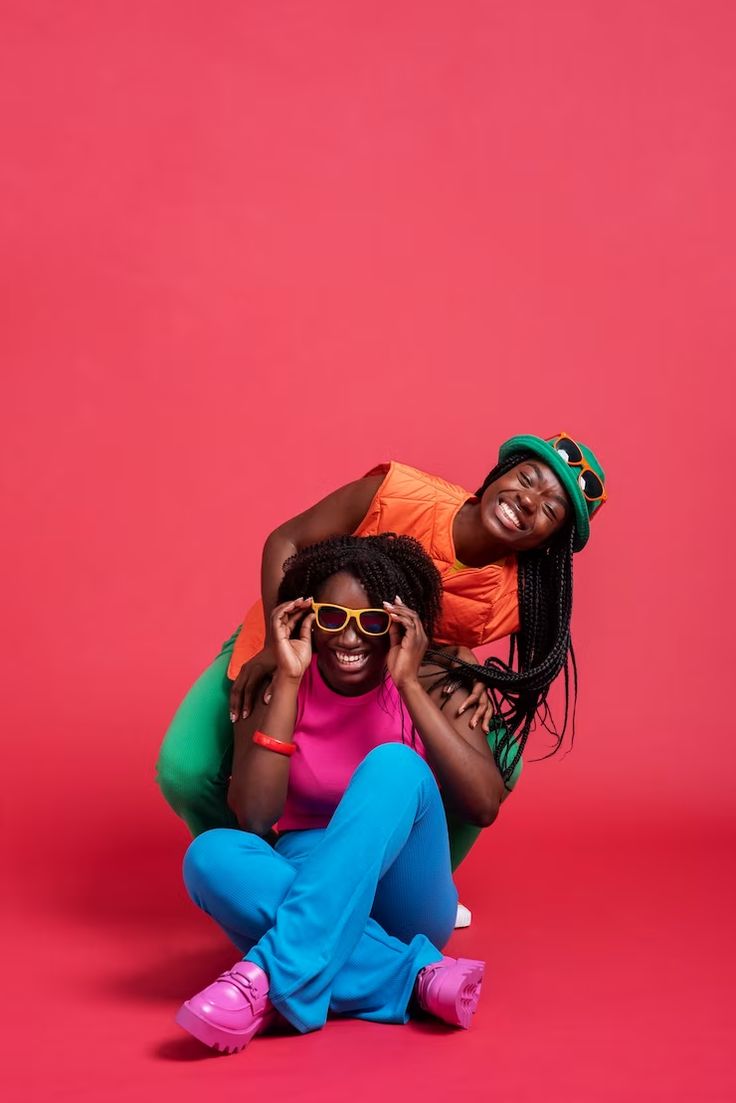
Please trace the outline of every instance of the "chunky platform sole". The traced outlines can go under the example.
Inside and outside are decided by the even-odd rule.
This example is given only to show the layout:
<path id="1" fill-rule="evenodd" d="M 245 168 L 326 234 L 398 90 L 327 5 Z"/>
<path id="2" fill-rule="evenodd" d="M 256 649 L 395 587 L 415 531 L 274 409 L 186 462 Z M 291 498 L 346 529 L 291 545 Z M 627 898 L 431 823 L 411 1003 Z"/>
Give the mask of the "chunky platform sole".
<path id="1" fill-rule="evenodd" d="M 448 971 L 446 976 L 441 973 L 433 978 L 432 989 L 432 1013 L 449 1023 L 465 1029 L 469 1028 L 478 1005 L 485 968 L 485 962 L 476 960 L 458 958 L 457 963 L 463 970 L 461 985 L 457 984 L 457 969 Z"/>
<path id="2" fill-rule="evenodd" d="M 254 1019 L 245 1030 L 233 1031 L 202 1018 L 193 1011 L 187 1001 L 179 1009 L 175 1018 L 176 1023 L 202 1043 L 222 1053 L 229 1054 L 240 1052 L 256 1034 L 264 1031 L 274 1021 L 276 1014 L 275 1009 L 268 1010 L 264 1016 Z"/>

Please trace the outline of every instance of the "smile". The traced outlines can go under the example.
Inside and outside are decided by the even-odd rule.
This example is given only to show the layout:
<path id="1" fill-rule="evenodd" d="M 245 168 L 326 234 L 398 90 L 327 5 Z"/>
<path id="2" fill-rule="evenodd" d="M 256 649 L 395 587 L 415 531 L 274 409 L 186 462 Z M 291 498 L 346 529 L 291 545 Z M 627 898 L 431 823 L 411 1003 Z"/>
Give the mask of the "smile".
<path id="1" fill-rule="evenodd" d="M 366 664 L 369 656 L 368 652 L 350 652 L 336 649 L 333 653 L 337 661 L 341 666 L 348 667 L 354 670 L 360 668 Z"/>
<path id="2" fill-rule="evenodd" d="M 507 527 L 512 527 L 520 531 L 523 527 L 517 510 L 505 501 L 498 501 L 496 508 L 496 514 Z"/>

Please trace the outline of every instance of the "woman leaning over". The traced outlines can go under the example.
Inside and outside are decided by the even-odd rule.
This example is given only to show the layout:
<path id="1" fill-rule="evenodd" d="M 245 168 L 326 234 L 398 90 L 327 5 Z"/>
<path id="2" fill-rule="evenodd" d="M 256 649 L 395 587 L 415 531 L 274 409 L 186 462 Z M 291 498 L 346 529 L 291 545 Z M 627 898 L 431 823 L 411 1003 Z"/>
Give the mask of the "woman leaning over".
<path id="1" fill-rule="evenodd" d="M 606 498 L 603 471 L 592 451 L 563 432 L 547 440 L 531 435 L 512 437 L 501 446 L 498 462 L 474 494 L 436 476 L 393 462 L 343 487 L 281 526 L 268 537 L 263 552 L 262 602 L 249 611 L 243 625 L 187 694 L 166 735 L 158 762 L 158 781 L 166 798 L 195 835 L 208 828 L 235 824 L 225 799 L 232 760 L 232 719 L 249 713 L 259 690 L 276 669 L 273 642 L 263 623 L 274 607 L 285 560 L 303 547 L 337 534 L 375 535 L 388 530 L 414 536 L 430 554 L 441 575 L 444 592 L 442 615 L 435 629 L 433 644 L 477 647 L 510 634 L 511 648 L 507 664 L 495 659 L 477 667 L 471 695 L 457 708 L 472 706 L 472 723 L 482 721 L 493 747 L 510 752 L 503 771 L 507 780 L 516 769 L 536 713 L 544 706 L 550 685 L 566 668 L 571 652 L 572 558 L 589 540 L 590 522 Z M 477 836 L 477 829 L 451 818 L 450 836 L 453 867 L 458 865 Z M 565 732 L 565 721 L 554 734 L 560 742 Z"/>

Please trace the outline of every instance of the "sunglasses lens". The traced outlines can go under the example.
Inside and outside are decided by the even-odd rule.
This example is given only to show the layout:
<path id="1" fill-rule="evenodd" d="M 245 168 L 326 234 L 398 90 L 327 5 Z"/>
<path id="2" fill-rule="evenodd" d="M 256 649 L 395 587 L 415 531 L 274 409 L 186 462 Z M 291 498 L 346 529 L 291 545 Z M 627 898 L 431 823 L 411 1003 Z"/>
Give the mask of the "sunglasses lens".
<path id="1" fill-rule="evenodd" d="M 583 458 L 581 451 L 576 442 L 569 438 L 562 438 L 554 445 L 555 449 L 568 464 L 576 465 L 581 463 Z"/>
<path id="2" fill-rule="evenodd" d="M 385 633 L 389 627 L 390 619 L 388 613 L 378 610 L 369 610 L 360 613 L 360 625 L 361 631 L 367 635 L 380 635 Z"/>
<path id="3" fill-rule="evenodd" d="M 588 500 L 593 501 L 600 499 L 603 495 L 604 489 L 600 479 L 596 473 L 589 469 L 580 474 L 578 481 L 585 496 Z"/>
<path id="4" fill-rule="evenodd" d="M 345 611 L 337 606 L 325 605 L 318 610 L 317 617 L 317 625 L 327 631 L 335 631 L 339 630 L 345 626 L 347 619 L 347 615 Z"/>

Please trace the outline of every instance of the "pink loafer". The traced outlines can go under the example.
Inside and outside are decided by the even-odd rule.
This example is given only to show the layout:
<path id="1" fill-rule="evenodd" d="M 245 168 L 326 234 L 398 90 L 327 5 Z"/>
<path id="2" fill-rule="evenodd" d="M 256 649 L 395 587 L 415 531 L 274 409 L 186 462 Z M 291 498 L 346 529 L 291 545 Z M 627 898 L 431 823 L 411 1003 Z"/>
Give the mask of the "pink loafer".
<path id="1" fill-rule="evenodd" d="M 241 961 L 211 984 L 183 1004 L 176 1015 L 176 1022 L 201 1042 L 223 1053 L 232 1053 L 241 1051 L 254 1036 L 271 1024 L 277 1015 L 268 998 L 269 983 L 266 974 L 257 966 L 247 961 Z"/>

